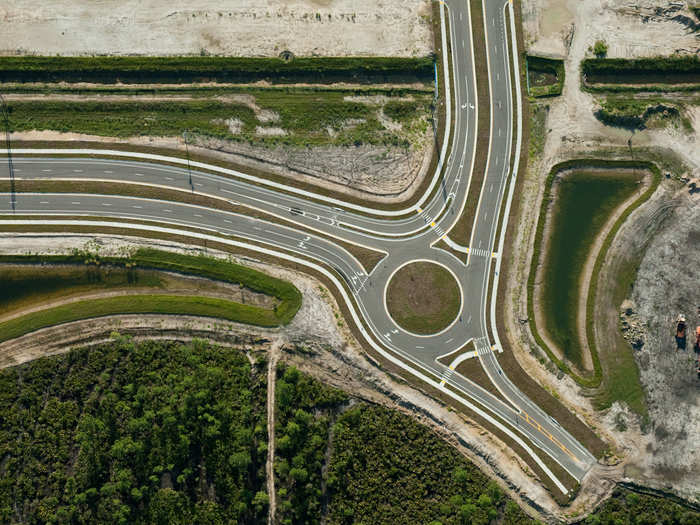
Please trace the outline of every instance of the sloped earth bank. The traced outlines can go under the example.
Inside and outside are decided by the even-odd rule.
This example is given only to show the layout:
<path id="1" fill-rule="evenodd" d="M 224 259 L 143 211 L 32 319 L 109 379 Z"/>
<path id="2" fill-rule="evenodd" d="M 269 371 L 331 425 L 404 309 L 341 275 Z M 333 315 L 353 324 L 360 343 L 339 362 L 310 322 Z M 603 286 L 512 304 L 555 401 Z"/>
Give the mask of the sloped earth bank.
<path id="1" fill-rule="evenodd" d="M 428 130 L 408 148 L 378 145 L 344 146 L 317 146 L 306 148 L 298 148 L 285 146 L 265 147 L 220 139 L 197 137 L 195 145 L 189 144 L 189 152 L 218 161 L 229 162 L 286 177 L 293 181 L 297 181 L 372 201 L 387 203 L 402 201 L 411 197 L 428 173 L 433 153 L 432 130 Z M 12 141 L 78 141 L 102 142 L 104 149 L 109 149 L 109 144 L 128 144 L 178 150 L 181 154 L 185 154 L 185 144 L 181 138 L 165 137 L 132 137 L 124 139 L 51 131 L 12 132 Z"/>
<path id="2" fill-rule="evenodd" d="M 210 338 L 219 343 L 252 349 L 281 345 L 283 349 L 281 359 L 294 364 L 302 370 L 331 385 L 346 390 L 363 399 L 402 411 L 430 426 L 487 474 L 498 481 L 529 512 L 542 518 L 564 517 L 563 512 L 524 463 L 494 436 L 422 392 L 388 375 L 367 359 L 345 324 L 339 321 L 340 312 L 330 293 L 316 281 L 301 274 L 275 266 L 258 264 L 245 258 L 242 262 L 280 278 L 291 280 L 303 293 L 302 307 L 292 322 L 283 329 L 266 330 L 209 319 L 183 316 L 116 316 L 104 319 L 88 320 L 42 330 L 31 335 L 0 344 L 0 367 L 13 365 L 38 357 L 67 351 L 69 347 L 106 339 L 113 331 L 145 338 L 157 337 L 186 340 L 196 337 Z M 165 241 L 152 241 L 116 236 L 3 234 L 0 238 L 0 254 L 21 253 L 64 253 L 73 249 L 84 249 L 90 239 L 90 249 L 98 248 L 101 255 L 120 254 L 136 246 L 146 246 L 189 253 L 202 253 L 181 244 Z M 210 249 L 207 254 L 214 256 L 227 255 Z"/>

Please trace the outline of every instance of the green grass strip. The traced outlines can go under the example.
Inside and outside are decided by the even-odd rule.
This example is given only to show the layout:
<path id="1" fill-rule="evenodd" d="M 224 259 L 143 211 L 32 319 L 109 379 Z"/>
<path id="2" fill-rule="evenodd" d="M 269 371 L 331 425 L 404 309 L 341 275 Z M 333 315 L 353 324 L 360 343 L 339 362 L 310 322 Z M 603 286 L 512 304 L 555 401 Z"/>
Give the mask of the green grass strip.
<path id="1" fill-rule="evenodd" d="M 12 339 L 39 329 L 64 323 L 85 319 L 118 314 L 152 314 L 191 315 L 212 317 L 264 327 L 278 326 L 279 322 L 274 311 L 222 299 L 196 296 L 154 295 L 129 295 L 80 301 L 32 313 L 0 323 L 0 341 Z"/>
<path id="2" fill-rule="evenodd" d="M 597 295 L 599 274 L 606 257 L 607 252 L 619 229 L 632 212 L 649 199 L 656 189 L 661 179 L 661 172 L 654 163 L 642 161 L 617 161 L 593 159 L 575 159 L 555 165 L 550 172 L 545 183 L 544 197 L 540 210 L 537 226 L 533 256 L 528 281 L 528 297 L 527 301 L 528 315 L 531 320 L 530 327 L 537 344 L 544 350 L 551 361 L 561 370 L 572 377 L 579 385 L 589 388 L 600 387 L 603 377 L 603 371 L 595 341 L 593 330 L 593 312 Z M 534 321 L 534 293 L 536 272 L 542 249 L 546 212 L 551 199 L 551 187 L 556 176 L 563 171 L 575 169 L 645 169 L 652 173 L 653 181 L 647 190 L 624 211 L 614 224 L 604 241 L 595 262 L 586 303 L 586 333 L 593 363 L 594 371 L 592 376 L 577 375 L 565 362 L 558 358 L 541 337 Z"/>
<path id="3" fill-rule="evenodd" d="M 0 257 L 0 263 L 87 264 L 108 264 L 178 272 L 236 284 L 254 291 L 275 297 L 280 301 L 273 310 L 241 304 L 226 300 L 201 297 L 157 295 L 141 295 L 83 301 L 31 314 L 0 324 L 0 340 L 5 340 L 42 327 L 86 318 L 123 313 L 163 313 L 183 315 L 187 314 L 217 317 L 233 321 L 267 327 L 286 325 L 292 320 L 301 306 L 302 296 L 298 289 L 292 284 L 259 271 L 227 261 L 205 256 L 195 256 L 141 247 L 129 258 L 101 257 L 85 252 L 76 252 L 70 255 L 8 255 Z"/>

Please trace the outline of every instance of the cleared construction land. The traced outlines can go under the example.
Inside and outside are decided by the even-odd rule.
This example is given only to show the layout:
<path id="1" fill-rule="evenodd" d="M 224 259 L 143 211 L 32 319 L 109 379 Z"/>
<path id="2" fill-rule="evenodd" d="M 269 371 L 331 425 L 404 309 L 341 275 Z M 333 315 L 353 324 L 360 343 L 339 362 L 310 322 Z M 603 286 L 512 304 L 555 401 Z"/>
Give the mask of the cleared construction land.
<path id="1" fill-rule="evenodd" d="M 431 52 L 430 2 L 426 0 L 399 0 L 372 2 L 361 0 L 286 0 L 282 2 L 261 2 L 246 0 L 225 3 L 215 0 L 177 0 L 76 2 L 63 0 L 7 0 L 0 6 L 0 22 L 4 26 L 0 38 L 0 54 L 103 55 L 187 55 L 276 56 L 286 49 L 297 55 L 345 56 L 349 55 L 424 56 Z"/>

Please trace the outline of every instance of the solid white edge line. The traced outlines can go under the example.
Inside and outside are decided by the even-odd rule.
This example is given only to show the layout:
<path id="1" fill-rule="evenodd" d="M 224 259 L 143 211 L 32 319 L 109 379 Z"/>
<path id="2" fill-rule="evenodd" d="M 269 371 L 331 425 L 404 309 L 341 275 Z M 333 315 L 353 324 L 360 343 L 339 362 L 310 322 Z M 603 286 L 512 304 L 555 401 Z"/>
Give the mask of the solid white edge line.
<path id="1" fill-rule="evenodd" d="M 404 209 L 391 211 L 376 209 L 350 203 L 340 200 L 275 182 L 267 179 L 250 175 L 234 170 L 196 161 L 162 155 L 114 150 L 90 149 L 43 149 L 19 148 L 11 150 L 15 155 L 30 154 L 45 154 L 50 155 L 71 153 L 78 155 L 100 155 L 153 160 L 204 169 L 233 176 L 246 181 L 299 195 L 368 214 L 388 217 L 404 215 L 413 212 L 419 207 L 425 207 L 424 203 L 431 195 L 437 183 L 444 165 L 451 123 L 451 99 L 450 82 L 445 80 L 446 116 L 445 134 L 443 138 L 443 144 L 436 169 L 429 186 L 416 204 Z M 446 37 L 444 13 L 444 4 L 440 3 L 442 48 L 442 53 L 444 77 L 448 78 L 449 73 L 448 67 Z M 7 149 L 2 148 L 0 154 L 7 154 Z"/>
<path id="2" fill-rule="evenodd" d="M 204 239 L 244 249 L 255 251 L 312 268 L 327 277 L 336 287 L 346 303 L 356 325 L 364 338 L 370 346 L 387 360 L 461 403 L 504 433 L 525 450 L 528 454 L 549 477 L 554 480 L 560 490 L 565 494 L 568 492 L 538 455 L 517 435 L 485 411 L 473 404 L 469 400 L 458 395 L 439 382 L 433 380 L 387 352 L 370 337 L 363 325 L 346 290 L 333 274 L 324 268 L 310 261 L 262 247 L 211 235 L 165 227 L 107 221 L 71 220 L 64 221 L 36 220 L 0 220 L 0 225 L 14 224 L 35 225 L 45 225 L 56 224 L 78 226 L 90 226 L 117 227 L 122 229 L 155 231 L 163 233 Z"/>

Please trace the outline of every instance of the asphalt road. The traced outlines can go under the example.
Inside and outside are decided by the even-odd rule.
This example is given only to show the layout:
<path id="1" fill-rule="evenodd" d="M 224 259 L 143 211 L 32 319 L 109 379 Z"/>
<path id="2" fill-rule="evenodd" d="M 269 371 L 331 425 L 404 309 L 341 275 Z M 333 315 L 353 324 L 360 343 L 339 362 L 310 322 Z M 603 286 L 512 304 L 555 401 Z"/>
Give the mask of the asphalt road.
<path id="1" fill-rule="evenodd" d="M 457 219 L 468 192 L 474 154 L 477 111 L 475 93 L 470 18 L 466 0 L 446 2 L 449 7 L 454 79 L 452 115 L 454 126 L 453 145 L 439 189 L 419 211 L 400 219 L 358 213 L 331 203 L 312 202 L 303 196 L 278 191 L 266 184 L 148 162 L 84 158 L 14 158 L 16 179 L 101 180 L 155 185 L 206 194 L 249 206 L 338 238 L 385 252 L 386 256 L 369 275 L 347 251 L 329 240 L 275 224 L 237 214 L 179 203 L 129 197 L 77 194 L 17 194 L 15 213 L 46 218 L 64 215 L 78 215 L 152 220 L 233 235 L 293 251 L 328 265 L 345 278 L 375 339 L 417 369 L 435 375 L 459 391 L 462 396 L 476 402 L 526 438 L 580 481 L 596 459 L 556 422 L 519 391 L 501 370 L 486 328 L 487 288 L 493 260 L 498 218 L 505 193 L 514 176 L 509 165 L 513 143 L 513 110 L 511 96 L 511 56 L 503 1 L 485 0 L 485 23 L 490 80 L 491 112 L 490 147 L 486 175 L 481 192 L 466 266 L 449 252 L 432 247 L 450 228 Z M 408 333 L 395 324 L 385 309 L 384 292 L 391 275 L 403 265 L 414 260 L 428 260 L 441 264 L 454 274 L 462 290 L 462 310 L 453 324 L 441 333 L 427 337 Z M 480 361 L 499 391 L 509 400 L 508 404 L 438 362 L 436 358 L 461 348 L 471 339 L 476 343 Z M 10 198 L 2 198 L 0 213 L 11 213 Z"/>

